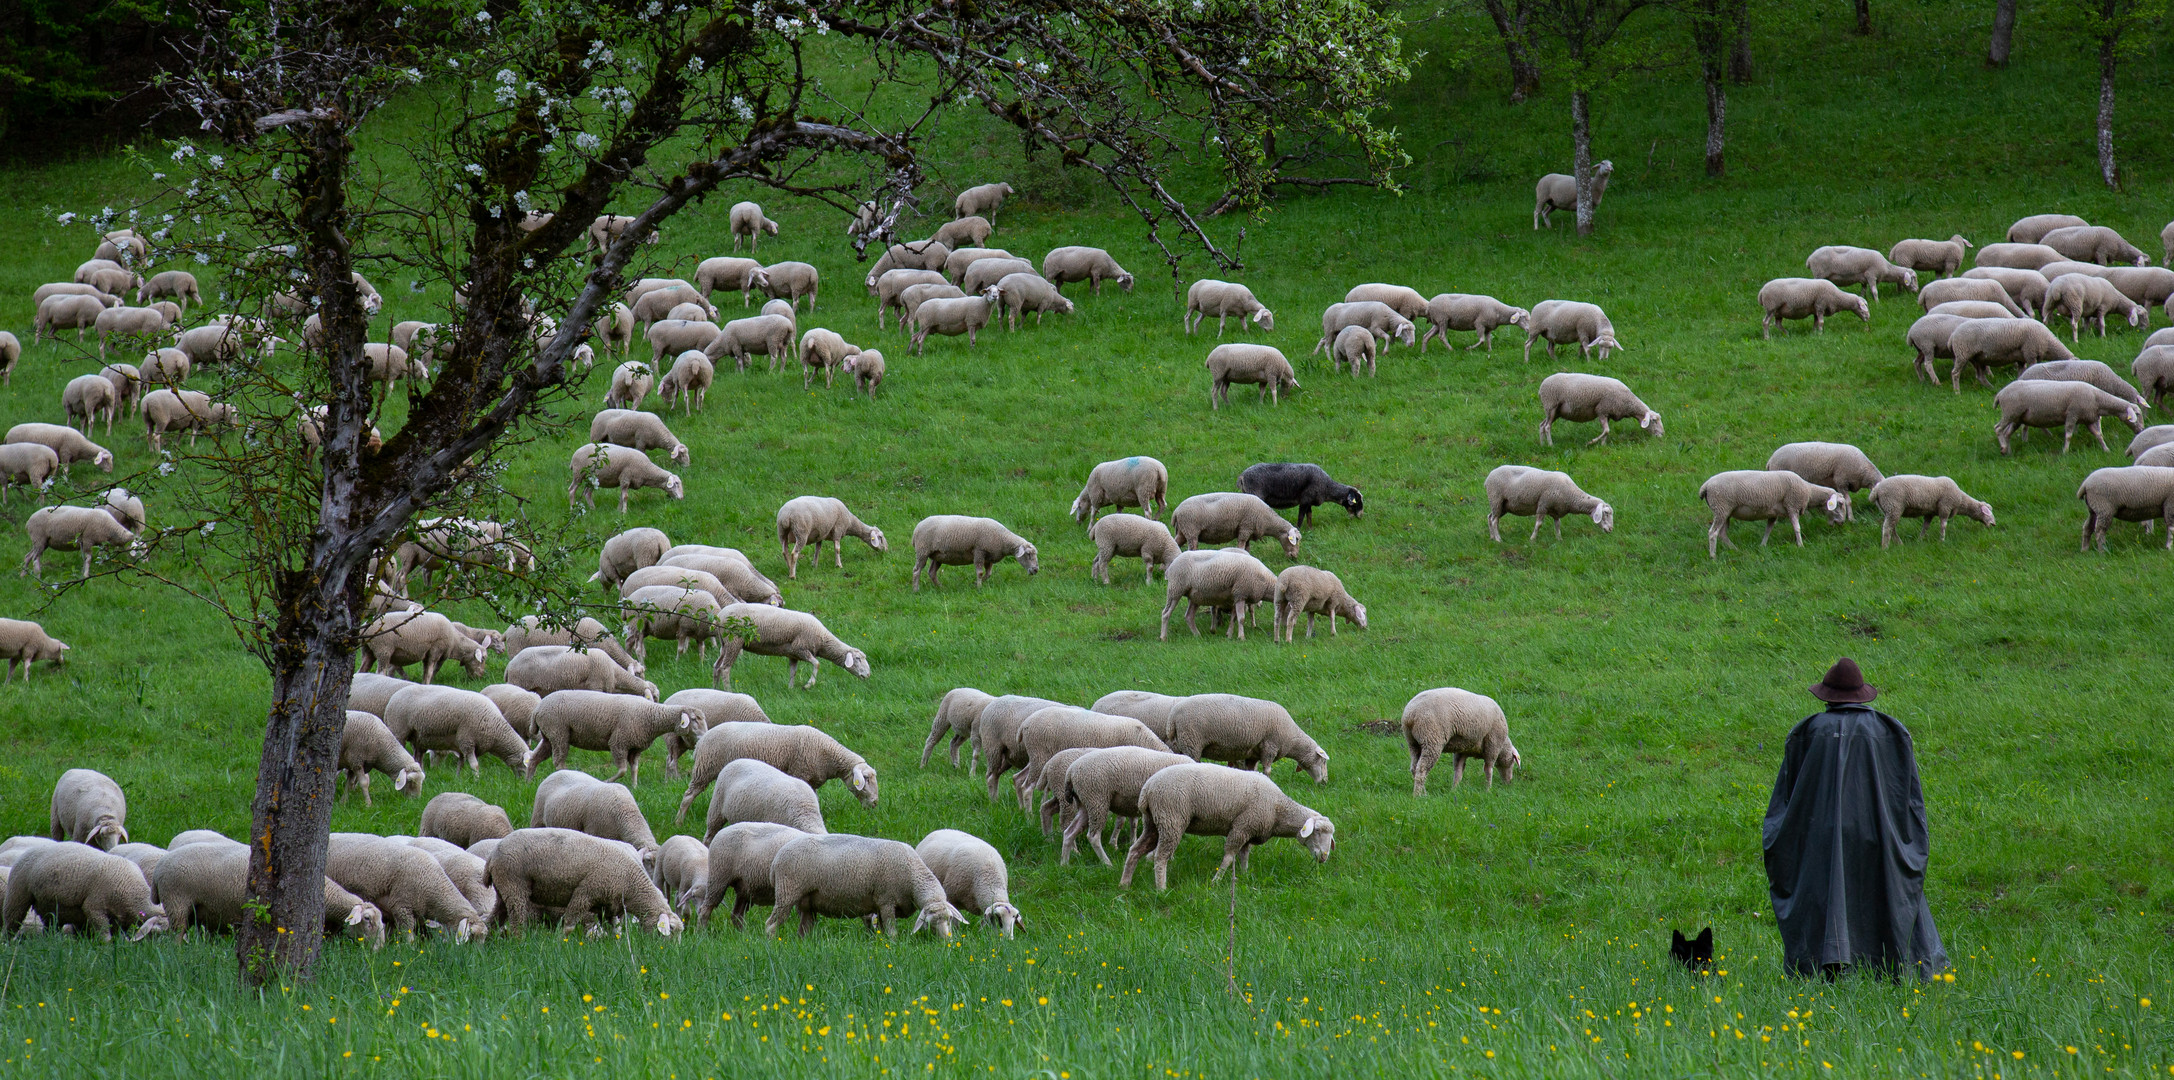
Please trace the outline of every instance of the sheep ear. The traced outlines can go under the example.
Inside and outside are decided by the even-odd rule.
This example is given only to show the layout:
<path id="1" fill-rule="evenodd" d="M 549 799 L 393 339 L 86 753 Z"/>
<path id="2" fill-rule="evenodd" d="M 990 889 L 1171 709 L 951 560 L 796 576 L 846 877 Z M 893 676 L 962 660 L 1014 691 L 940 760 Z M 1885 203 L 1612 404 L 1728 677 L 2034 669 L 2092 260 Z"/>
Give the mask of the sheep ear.
<path id="1" fill-rule="evenodd" d="M 1309 817 L 1303 824 L 1297 835 L 1302 839 L 1308 838 L 1314 831 L 1317 819 L 1313 817 Z"/>

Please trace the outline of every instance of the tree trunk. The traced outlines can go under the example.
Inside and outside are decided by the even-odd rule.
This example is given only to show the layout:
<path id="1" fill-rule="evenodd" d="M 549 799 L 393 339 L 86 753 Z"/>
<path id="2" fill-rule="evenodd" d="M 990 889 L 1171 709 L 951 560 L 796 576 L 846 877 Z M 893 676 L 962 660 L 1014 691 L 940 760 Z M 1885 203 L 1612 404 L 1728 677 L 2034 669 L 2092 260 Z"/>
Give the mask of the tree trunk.
<path id="1" fill-rule="evenodd" d="M 2009 64 L 2014 27 L 2017 15 L 2017 0 L 1997 0 L 1986 63 L 1988 68 L 2004 68 Z"/>
<path id="2" fill-rule="evenodd" d="M 1580 237 L 1591 234 L 1594 221 L 1588 91 L 1581 88 L 1573 91 L 1572 98 L 1574 156 L 1574 172 L 1576 188 L 1576 225 Z"/>
<path id="3" fill-rule="evenodd" d="M 1725 176 L 1725 129 L 1727 105 L 1725 88 L 1717 68 L 1709 71 L 1706 77 L 1706 91 L 1708 122 L 1706 145 L 1706 175 L 1712 179 Z"/>
<path id="4" fill-rule="evenodd" d="M 1856 18 L 1855 33 L 1861 36 L 1869 36 L 1872 32 L 1871 16 L 1869 9 L 1869 0 L 1854 0 Z"/>
<path id="5" fill-rule="evenodd" d="M 2114 155 L 2113 132 L 2115 101 L 2116 50 L 2117 38 L 2109 33 L 2100 38 L 2100 88 L 2097 121 L 2097 145 L 2099 165 L 2102 180 L 2110 190 L 2120 190 L 2119 177 Z"/>
<path id="6" fill-rule="evenodd" d="M 1724 0 L 1706 0 L 1692 10 L 1691 29 L 1705 87 L 1708 121 L 1706 144 L 1706 175 L 1717 179 L 1725 174 L 1726 98 L 1724 79 L 1729 47 L 1728 2 Z"/>
<path id="7" fill-rule="evenodd" d="M 1751 50 L 1750 12 L 1748 0 L 1734 0 L 1735 46 L 1730 61 L 1730 78 L 1739 85 L 1748 85 L 1754 80 L 1754 72 Z"/>
<path id="8" fill-rule="evenodd" d="M 1529 52 L 1528 9 L 1521 1 L 1513 18 L 1505 0 L 1485 0 L 1485 5 L 1496 26 L 1506 51 L 1512 82 L 1510 99 L 1512 103 L 1521 103 L 1540 91 L 1539 68 Z"/>

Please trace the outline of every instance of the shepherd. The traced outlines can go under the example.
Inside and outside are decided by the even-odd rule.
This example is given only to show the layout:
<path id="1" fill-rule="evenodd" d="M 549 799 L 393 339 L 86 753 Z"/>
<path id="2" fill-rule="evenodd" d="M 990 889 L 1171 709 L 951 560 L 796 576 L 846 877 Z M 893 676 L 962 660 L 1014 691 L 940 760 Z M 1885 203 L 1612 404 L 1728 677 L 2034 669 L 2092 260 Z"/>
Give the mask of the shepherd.
<path id="1" fill-rule="evenodd" d="M 1862 969 L 1897 977 L 1907 971 L 1928 980 L 1949 964 L 1923 891 L 1930 847 L 1927 817 L 1910 733 L 1900 721 L 1868 706 L 1877 694 L 1852 659 L 1844 657 L 1809 692 L 1830 707 L 1802 721 L 1787 737 L 1783 760 L 1763 826 L 1764 859 L 1788 972 L 1799 975 L 1825 974 L 1830 980 L 1845 970 Z"/>

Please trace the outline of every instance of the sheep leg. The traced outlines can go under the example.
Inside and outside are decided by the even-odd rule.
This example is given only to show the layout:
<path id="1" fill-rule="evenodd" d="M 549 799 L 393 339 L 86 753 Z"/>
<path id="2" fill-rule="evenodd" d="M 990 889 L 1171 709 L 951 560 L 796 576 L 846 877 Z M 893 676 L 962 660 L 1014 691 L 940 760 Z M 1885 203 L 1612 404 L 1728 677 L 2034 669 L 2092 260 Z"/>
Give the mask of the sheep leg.
<path id="1" fill-rule="evenodd" d="M 1241 834 L 1234 834 L 1226 838 L 1225 852 L 1218 868 L 1211 877 L 1211 885 L 1219 882 L 1223 875 L 1241 861 L 1248 845 L 1247 839 Z"/>
<path id="2" fill-rule="evenodd" d="M 1407 743 L 1413 759 L 1411 770 L 1413 778 L 1413 797 L 1423 797 L 1426 793 L 1426 782 L 1429 774 L 1441 756 L 1441 747 L 1422 748 L 1415 743 Z"/>
<path id="3" fill-rule="evenodd" d="M 2104 417 L 2093 418 L 2090 424 L 2090 429 L 2103 453 L 2111 450 L 2104 438 L 2102 426 Z"/>
<path id="4" fill-rule="evenodd" d="M 843 569 L 842 554 L 842 538 L 834 538 L 832 542 L 834 550 L 834 556 L 836 567 L 841 570 Z M 818 561 L 819 559 L 820 541 L 818 541 Z"/>
<path id="5" fill-rule="evenodd" d="M 1920 540 L 1923 541 L 1927 537 L 1933 523 L 1933 515 L 1926 515 L 1921 529 Z M 1940 518 L 1941 532 L 1941 541 L 1944 542 L 1946 538 L 1948 515 L 1942 514 Z"/>
<path id="6" fill-rule="evenodd" d="M 1803 541 L 1800 518 L 1793 510 L 1790 514 L 1790 519 L 1795 538 L 1796 546 L 1803 547 Z M 1768 526 L 1771 530 L 1771 521 Z"/>
<path id="7" fill-rule="evenodd" d="M 973 559 L 975 570 L 977 588 L 983 587 L 991 571 L 991 564 L 986 553 L 976 549 Z"/>
<path id="8" fill-rule="evenodd" d="M 1465 765 L 1469 755 L 1458 753 L 1453 756 L 1453 791 L 1459 788 L 1465 771 Z"/>
<path id="9" fill-rule="evenodd" d="M 1602 429 L 1601 434 L 1588 442 L 1588 446 L 1607 442 L 1611 434 L 1610 419 L 1605 416 L 1600 417 Z"/>
<path id="10" fill-rule="evenodd" d="M 1178 597 L 1173 596 L 1166 603 L 1161 615 L 1160 624 L 1159 640 L 1167 640 L 1170 616 L 1178 601 Z"/>
<path id="11" fill-rule="evenodd" d="M 1775 523 L 1775 519 L 1771 518 L 1766 520 L 1761 542 L 1759 546 L 1767 546 Z"/>
<path id="12" fill-rule="evenodd" d="M 1195 620 L 1195 615 L 1200 606 L 1197 600 L 1187 596 L 1188 606 L 1185 619 L 1187 625 L 1195 637 L 1201 636 Z M 1211 630 L 1213 629 L 1214 617 L 1211 610 Z"/>
<path id="13" fill-rule="evenodd" d="M 2076 424 L 2075 420 L 2071 419 L 2064 422 L 2064 441 L 2061 453 L 2065 455 L 2070 449 Z"/>

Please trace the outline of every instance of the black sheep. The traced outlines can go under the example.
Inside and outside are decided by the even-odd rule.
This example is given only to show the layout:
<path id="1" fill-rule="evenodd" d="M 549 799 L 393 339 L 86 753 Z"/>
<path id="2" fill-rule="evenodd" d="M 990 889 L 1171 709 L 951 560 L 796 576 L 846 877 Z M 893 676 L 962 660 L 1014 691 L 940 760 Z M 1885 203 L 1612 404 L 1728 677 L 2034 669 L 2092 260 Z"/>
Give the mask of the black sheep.
<path id="1" fill-rule="evenodd" d="M 1363 501 L 1359 489 L 1337 482 L 1317 465 L 1294 463 L 1261 463 L 1248 467 L 1240 476 L 1240 491 L 1254 495 L 1275 509 L 1300 508 L 1297 523 L 1302 529 L 1310 525 L 1312 508 L 1318 505 L 1331 504 L 1342 505 L 1354 518 L 1363 515 Z"/>

